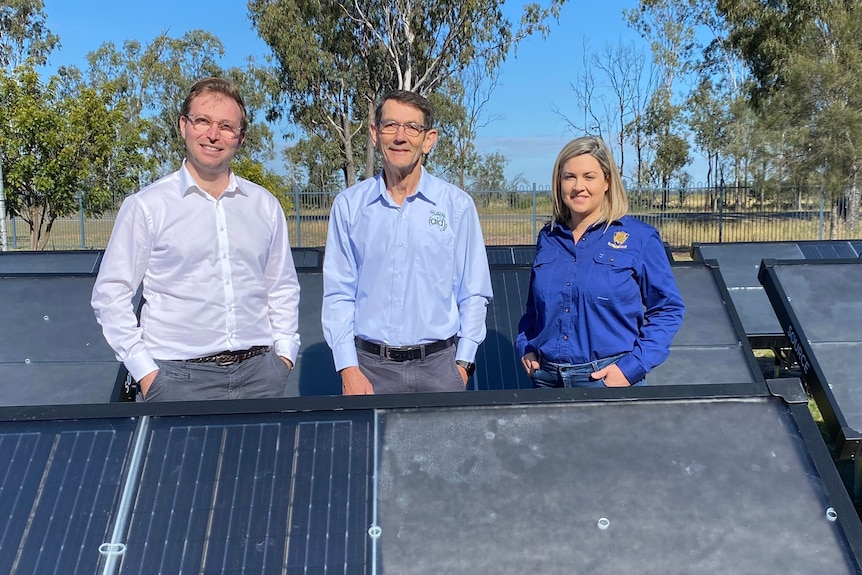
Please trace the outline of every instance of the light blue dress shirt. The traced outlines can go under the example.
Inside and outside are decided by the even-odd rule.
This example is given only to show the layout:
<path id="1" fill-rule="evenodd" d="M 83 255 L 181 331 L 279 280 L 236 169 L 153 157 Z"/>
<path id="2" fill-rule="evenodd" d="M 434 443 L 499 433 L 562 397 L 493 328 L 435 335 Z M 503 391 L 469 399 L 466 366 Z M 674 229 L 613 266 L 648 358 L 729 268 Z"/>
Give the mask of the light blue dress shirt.
<path id="1" fill-rule="evenodd" d="M 406 198 L 400 207 L 387 192 L 382 173 L 342 191 L 336 198 L 331 211 L 323 270 L 322 326 L 326 340 L 332 350 L 336 370 L 358 365 L 354 336 L 373 342 L 393 346 L 408 346 L 446 339 L 457 334 L 459 338 L 456 359 L 473 362 L 478 346 L 486 336 L 486 308 L 492 293 L 487 257 L 477 212 L 471 197 L 459 188 L 429 174 L 423 167 L 417 191 Z"/>

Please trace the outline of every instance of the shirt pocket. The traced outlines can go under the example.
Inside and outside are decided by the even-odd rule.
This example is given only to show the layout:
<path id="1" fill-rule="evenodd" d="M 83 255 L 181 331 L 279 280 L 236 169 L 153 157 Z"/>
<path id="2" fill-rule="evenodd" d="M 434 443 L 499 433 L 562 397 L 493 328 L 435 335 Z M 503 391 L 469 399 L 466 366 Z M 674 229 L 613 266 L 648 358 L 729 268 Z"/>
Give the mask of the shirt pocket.
<path id="1" fill-rule="evenodd" d="M 589 292 L 600 305 L 612 305 L 637 301 L 640 297 L 639 287 L 636 278 L 635 259 L 628 253 L 616 251 L 610 252 L 602 250 L 597 252 L 593 255 L 593 268 L 588 285 Z"/>
<path id="2" fill-rule="evenodd" d="M 532 265 L 532 270 L 534 278 L 533 288 L 534 292 L 538 299 L 543 301 L 546 299 L 544 295 L 549 293 L 554 286 L 554 276 L 560 272 L 556 268 L 557 255 L 552 253 L 545 253 L 539 252 L 536 256 Z"/>

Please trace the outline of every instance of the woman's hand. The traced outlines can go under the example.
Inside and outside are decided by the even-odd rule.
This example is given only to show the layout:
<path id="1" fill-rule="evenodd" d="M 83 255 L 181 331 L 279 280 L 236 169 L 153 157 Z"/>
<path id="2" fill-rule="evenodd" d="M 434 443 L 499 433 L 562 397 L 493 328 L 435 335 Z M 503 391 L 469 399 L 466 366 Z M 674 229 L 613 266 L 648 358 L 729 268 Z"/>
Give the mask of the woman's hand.
<path id="1" fill-rule="evenodd" d="M 530 376 L 541 367 L 537 356 L 534 352 L 527 352 L 521 359 L 521 363 L 525 370 L 527 375 Z"/>
<path id="2" fill-rule="evenodd" d="M 592 373 L 591 376 L 594 380 L 604 380 L 604 385 L 607 387 L 627 387 L 631 385 L 630 383 L 620 369 L 614 364 L 611 365 Z"/>

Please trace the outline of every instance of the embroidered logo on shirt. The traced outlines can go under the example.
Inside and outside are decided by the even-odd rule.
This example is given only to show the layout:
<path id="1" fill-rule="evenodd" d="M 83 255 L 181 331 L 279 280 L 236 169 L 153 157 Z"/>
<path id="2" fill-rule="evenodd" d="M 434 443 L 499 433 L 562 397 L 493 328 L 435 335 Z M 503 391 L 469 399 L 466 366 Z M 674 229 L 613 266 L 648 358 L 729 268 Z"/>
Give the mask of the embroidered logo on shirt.
<path id="1" fill-rule="evenodd" d="M 431 226 L 437 227 L 441 231 L 445 231 L 448 226 L 446 220 L 446 215 L 445 213 L 432 210 L 430 213 L 429 224 Z"/>
<path id="2" fill-rule="evenodd" d="M 628 232 L 620 231 L 614 233 L 612 242 L 608 242 L 609 246 L 616 249 L 623 249 L 627 248 L 626 242 L 629 236 Z"/>

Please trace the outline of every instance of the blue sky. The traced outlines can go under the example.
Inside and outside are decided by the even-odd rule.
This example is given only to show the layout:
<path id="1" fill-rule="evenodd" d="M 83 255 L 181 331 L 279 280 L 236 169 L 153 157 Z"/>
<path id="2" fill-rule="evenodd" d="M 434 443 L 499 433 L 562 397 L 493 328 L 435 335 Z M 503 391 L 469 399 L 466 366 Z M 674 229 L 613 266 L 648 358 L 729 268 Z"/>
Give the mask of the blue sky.
<path id="1" fill-rule="evenodd" d="M 558 23 L 554 23 L 547 39 L 536 36 L 522 42 L 516 56 L 511 55 L 502 66 L 499 82 L 487 109 L 488 115 L 500 118 L 479 130 L 477 145 L 482 153 L 500 152 L 510 160 L 505 173 L 509 179 L 518 174 L 542 187 L 548 186 L 552 164 L 560 148 L 573 136 L 554 109 L 574 116 L 575 108 L 570 84 L 576 81 L 581 70 L 583 47 L 586 40 L 592 50 L 600 50 L 603 46 L 632 41 L 645 48 L 646 43 L 623 22 L 622 10 L 637 6 L 636 0 L 610 0 L 588 3 L 571 0 L 563 9 Z M 171 37 L 178 37 L 192 29 L 204 29 L 216 35 L 225 46 L 225 57 L 220 61 L 223 66 L 242 66 L 249 55 L 262 62 L 269 49 L 251 27 L 245 0 L 149 0 L 142 2 L 124 2 L 117 0 L 44 0 L 49 29 L 60 37 L 62 46 L 51 55 L 50 68 L 66 65 L 86 66 L 85 55 L 110 40 L 119 47 L 125 39 L 135 39 L 145 43 L 166 31 Z"/>

